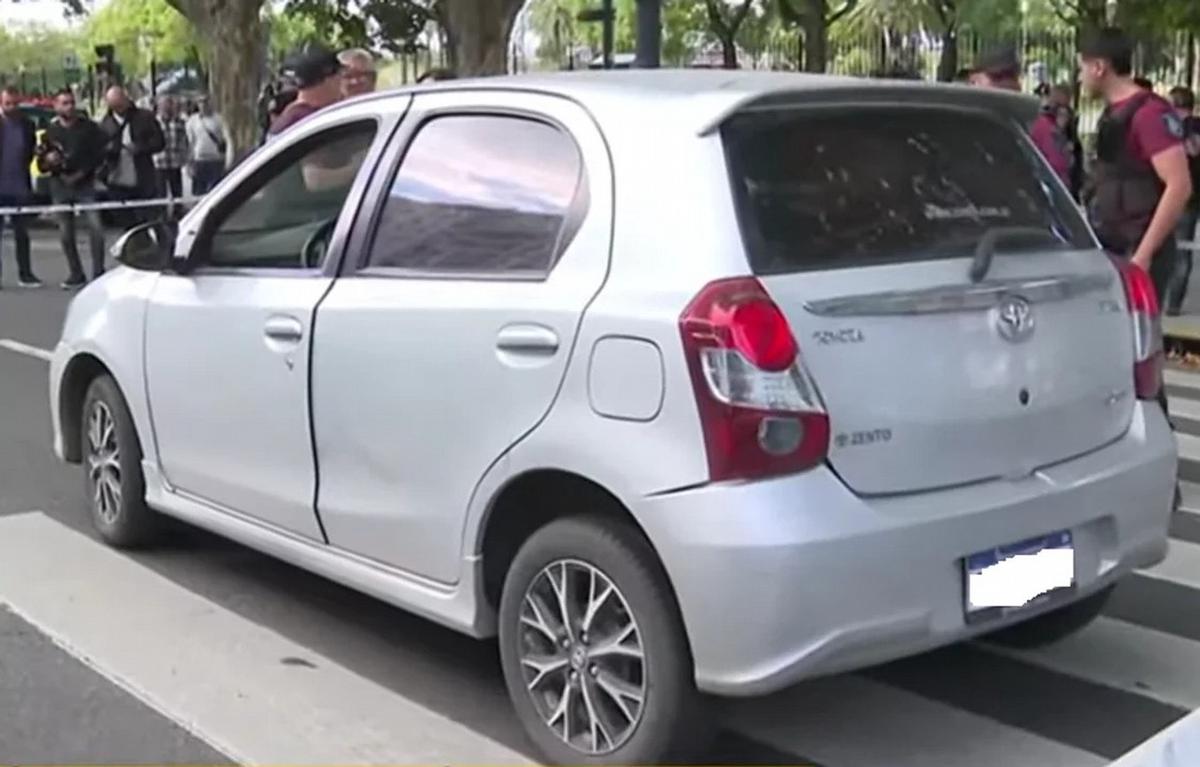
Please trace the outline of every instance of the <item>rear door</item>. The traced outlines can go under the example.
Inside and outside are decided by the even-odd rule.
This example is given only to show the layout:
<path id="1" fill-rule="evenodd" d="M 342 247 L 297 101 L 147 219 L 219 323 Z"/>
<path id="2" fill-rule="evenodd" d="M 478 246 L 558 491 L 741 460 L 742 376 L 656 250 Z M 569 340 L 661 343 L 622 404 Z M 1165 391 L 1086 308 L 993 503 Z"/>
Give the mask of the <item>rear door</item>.
<path id="1" fill-rule="evenodd" d="M 601 287 L 608 265 L 612 191 L 607 153 L 597 129 L 582 109 L 564 100 L 540 95 L 498 92 L 439 92 L 416 97 L 371 193 L 376 199 L 358 219 L 343 272 L 318 308 L 312 366 L 312 412 L 320 475 L 318 509 L 331 545 L 444 583 L 459 576 L 465 515 L 477 483 L 506 450 L 536 426 L 553 403 L 566 370 L 583 310 Z"/>
<path id="2" fill-rule="evenodd" d="M 1120 279 L 1063 189 L 1015 123 L 983 113 L 933 107 L 867 106 L 751 113 L 733 118 L 723 130 L 740 223 L 751 266 L 786 314 L 832 420 L 831 465 L 851 488 L 865 494 L 908 492 L 1001 477 L 1022 477 L 1041 467 L 1091 451 L 1119 437 L 1128 427 L 1132 410 L 1132 336 Z M 989 267 L 977 282 L 970 275 L 972 262 L 983 239 L 995 242 L 994 259 L 980 253 L 979 266 Z"/>

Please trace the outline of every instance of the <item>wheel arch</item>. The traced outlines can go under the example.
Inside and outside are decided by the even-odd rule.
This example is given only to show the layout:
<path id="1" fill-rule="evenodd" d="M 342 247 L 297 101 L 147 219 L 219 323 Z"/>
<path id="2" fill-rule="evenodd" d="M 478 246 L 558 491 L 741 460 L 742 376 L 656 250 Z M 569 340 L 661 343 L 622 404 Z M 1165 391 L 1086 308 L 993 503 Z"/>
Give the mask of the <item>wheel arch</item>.
<path id="1" fill-rule="evenodd" d="M 115 377 L 110 367 L 95 355 L 89 352 L 81 352 L 72 357 L 63 370 L 58 396 L 58 403 L 62 433 L 62 446 L 64 459 L 69 462 L 79 464 L 82 460 L 81 437 L 83 404 L 89 387 L 94 380 L 103 375 L 109 375 Z"/>
<path id="2" fill-rule="evenodd" d="M 679 600 L 660 553 L 632 511 L 613 493 L 598 482 L 581 474 L 563 469 L 541 468 L 528 470 L 509 479 L 494 494 L 482 521 L 474 552 L 480 557 L 480 589 L 485 608 L 493 612 L 498 610 L 503 583 L 519 548 L 535 532 L 554 519 L 585 514 L 599 514 L 629 525 L 646 543 L 654 555 L 658 569 L 678 609 L 682 612 Z"/>

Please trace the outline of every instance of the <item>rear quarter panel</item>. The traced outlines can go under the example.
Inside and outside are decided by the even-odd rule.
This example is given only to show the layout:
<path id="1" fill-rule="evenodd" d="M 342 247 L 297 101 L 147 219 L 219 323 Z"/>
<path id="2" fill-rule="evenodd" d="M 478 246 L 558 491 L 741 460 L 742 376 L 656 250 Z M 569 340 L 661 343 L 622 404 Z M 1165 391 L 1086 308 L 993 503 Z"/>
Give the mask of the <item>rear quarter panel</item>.
<path id="1" fill-rule="evenodd" d="M 612 267 L 606 283 L 585 314 L 560 395 L 545 420 L 492 467 L 475 492 L 467 524 L 468 553 L 479 551 L 483 522 L 495 496 L 510 479 L 536 469 L 557 469 L 578 474 L 606 488 L 638 516 L 642 498 L 708 482 L 707 456 L 679 330 L 679 318 L 692 299 L 710 280 L 747 274 L 748 270 L 735 222 L 722 148 L 716 136 L 703 137 L 670 125 L 648 134 L 632 120 L 612 126 L 601 124 L 613 158 L 615 191 Z M 597 342 L 615 337 L 652 343 L 662 358 L 663 390 L 661 409 L 649 420 L 613 418 L 595 412 L 589 390 L 590 366 Z"/>

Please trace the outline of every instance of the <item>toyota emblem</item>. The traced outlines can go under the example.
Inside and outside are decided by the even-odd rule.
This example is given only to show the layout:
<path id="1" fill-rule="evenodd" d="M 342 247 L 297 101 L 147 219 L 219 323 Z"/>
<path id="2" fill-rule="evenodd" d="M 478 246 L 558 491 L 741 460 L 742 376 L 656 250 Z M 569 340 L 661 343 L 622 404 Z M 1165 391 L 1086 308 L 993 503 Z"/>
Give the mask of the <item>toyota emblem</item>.
<path id="1" fill-rule="evenodd" d="M 1002 338 L 1010 342 L 1017 343 L 1025 340 L 1032 335 L 1035 325 L 1032 309 L 1028 301 L 1020 297 L 1010 296 L 1003 299 L 996 310 L 996 327 L 999 334 Z"/>

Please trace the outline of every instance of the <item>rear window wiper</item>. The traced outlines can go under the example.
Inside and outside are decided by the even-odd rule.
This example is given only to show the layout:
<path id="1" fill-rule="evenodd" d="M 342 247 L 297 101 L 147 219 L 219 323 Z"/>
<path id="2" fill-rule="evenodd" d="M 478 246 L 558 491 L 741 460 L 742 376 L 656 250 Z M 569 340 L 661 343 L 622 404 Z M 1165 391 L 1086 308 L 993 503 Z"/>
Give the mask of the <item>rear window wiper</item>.
<path id="1" fill-rule="evenodd" d="M 1063 241 L 1052 232 L 1044 228 L 1015 226 L 1010 227 L 995 227 L 987 229 L 977 243 L 969 271 L 969 278 L 972 283 L 979 283 L 986 277 L 991 265 L 997 245 L 1001 239 L 1038 237 L 1052 239 L 1061 245 Z"/>

